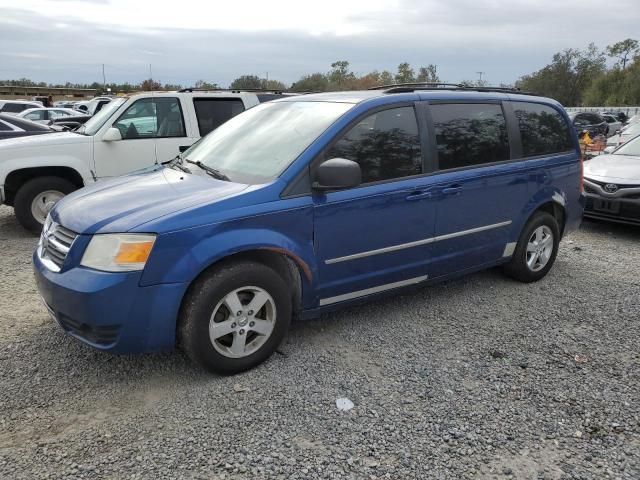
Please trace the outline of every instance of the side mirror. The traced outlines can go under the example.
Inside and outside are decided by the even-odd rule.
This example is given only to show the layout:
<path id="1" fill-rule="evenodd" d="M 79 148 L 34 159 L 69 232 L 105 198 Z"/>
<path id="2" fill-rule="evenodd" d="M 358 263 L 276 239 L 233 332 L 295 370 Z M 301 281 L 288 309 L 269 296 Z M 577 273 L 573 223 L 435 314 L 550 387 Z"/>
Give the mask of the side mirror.
<path id="1" fill-rule="evenodd" d="M 607 146 L 603 151 L 604 154 L 608 154 L 612 152 L 616 149 L 616 146 Z"/>
<path id="2" fill-rule="evenodd" d="M 122 140 L 122 137 L 119 129 L 115 127 L 112 127 L 107 130 L 102 138 L 103 141 L 117 141 Z"/>
<path id="3" fill-rule="evenodd" d="M 355 187 L 361 184 L 361 169 L 359 164 L 353 161 L 341 158 L 336 158 L 327 160 L 320 164 L 315 173 L 315 178 L 312 185 L 312 189 L 320 191 L 329 190 L 336 190 Z"/>
<path id="4" fill-rule="evenodd" d="M 183 153 L 191 147 L 188 145 L 182 145 L 180 146 L 179 147 L 179 153 Z"/>

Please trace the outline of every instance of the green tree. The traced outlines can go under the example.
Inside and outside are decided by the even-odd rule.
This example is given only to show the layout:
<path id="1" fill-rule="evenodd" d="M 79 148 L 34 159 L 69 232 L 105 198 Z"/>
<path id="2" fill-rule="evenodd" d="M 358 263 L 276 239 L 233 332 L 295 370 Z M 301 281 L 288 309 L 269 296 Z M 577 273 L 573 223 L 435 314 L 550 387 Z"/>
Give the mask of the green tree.
<path id="1" fill-rule="evenodd" d="M 618 59 L 617 65 L 621 66 L 623 70 L 626 68 L 627 63 L 633 55 L 637 53 L 639 49 L 639 41 L 629 38 L 606 47 L 607 56 Z"/>
<path id="2" fill-rule="evenodd" d="M 554 98 L 566 106 L 578 106 L 582 104 L 582 99 L 586 90 L 592 82 L 606 71 L 606 59 L 604 54 L 598 50 L 594 44 L 590 44 L 585 50 L 573 49 L 566 49 L 554 55 L 551 63 L 538 71 L 522 77 L 516 82 L 516 86 L 526 91 L 531 91 Z"/>
<path id="3" fill-rule="evenodd" d="M 297 81 L 292 84 L 290 90 L 296 92 L 305 92 L 328 91 L 329 81 L 326 75 L 321 73 L 315 73 L 310 75 L 306 75 L 302 77 Z"/>
<path id="4" fill-rule="evenodd" d="M 355 79 L 355 75 L 349 69 L 349 62 L 345 60 L 340 60 L 331 64 L 331 71 L 327 75 L 330 90 L 340 90 L 347 89 L 349 83 Z"/>
<path id="5" fill-rule="evenodd" d="M 386 70 L 384 70 L 380 73 L 379 77 L 379 81 L 380 85 L 389 85 L 394 83 L 394 79 L 393 75 L 390 71 Z"/>
<path id="6" fill-rule="evenodd" d="M 231 89 L 261 89 L 263 84 L 262 79 L 255 75 L 242 75 L 233 81 L 230 86 Z"/>
<path id="7" fill-rule="evenodd" d="M 396 83 L 412 83 L 416 81 L 414 71 L 411 67 L 409 63 L 404 62 L 399 64 L 397 72 L 395 78 Z"/>
<path id="8" fill-rule="evenodd" d="M 441 82 L 441 81 L 437 73 L 437 66 L 433 64 L 430 64 L 426 67 L 420 67 L 415 81 L 421 82 L 430 83 L 437 83 Z"/>
<path id="9" fill-rule="evenodd" d="M 194 87 L 198 89 L 215 90 L 220 88 L 218 84 L 216 83 L 209 82 L 202 79 L 199 79 L 201 80 L 197 80 L 194 84 Z"/>
<path id="10" fill-rule="evenodd" d="M 640 104 L 640 61 L 636 60 L 627 65 L 626 69 L 614 68 L 610 70 L 605 74 L 595 79 L 587 89 L 584 96 L 584 104 L 590 106 L 631 106 Z"/>

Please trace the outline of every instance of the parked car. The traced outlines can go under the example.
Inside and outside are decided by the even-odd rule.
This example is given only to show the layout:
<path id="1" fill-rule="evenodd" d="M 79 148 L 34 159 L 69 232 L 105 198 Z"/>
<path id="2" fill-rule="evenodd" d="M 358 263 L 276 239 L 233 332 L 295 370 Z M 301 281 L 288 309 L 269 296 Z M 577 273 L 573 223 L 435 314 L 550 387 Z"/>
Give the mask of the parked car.
<path id="1" fill-rule="evenodd" d="M 584 176 L 585 189 L 587 201 L 584 213 L 585 217 L 608 220 L 616 222 L 640 225 L 640 136 L 636 136 L 609 154 L 601 155 L 585 163 Z"/>
<path id="2" fill-rule="evenodd" d="M 70 109 L 60 108 L 49 108 L 41 107 L 39 108 L 33 108 L 27 109 L 17 114 L 16 116 L 40 123 L 47 124 L 53 119 L 63 117 L 67 118 L 82 115 L 78 111 Z"/>
<path id="3" fill-rule="evenodd" d="M 238 113 L 260 103 L 256 93 L 246 92 L 219 91 L 214 93 L 193 91 L 178 92 L 152 92 L 114 99 L 77 130 L 32 139 L 6 140 L 0 146 L 0 202 L 14 207 L 18 221 L 27 229 L 39 233 L 48 211 L 55 202 L 70 192 L 96 180 L 122 175 L 175 157 L 182 147 L 186 148 L 198 139 Z"/>
<path id="4" fill-rule="evenodd" d="M 33 101 L 13 100 L 0 100 L 0 113 L 16 114 L 21 112 L 24 110 L 34 108 L 41 108 L 42 104 L 38 102 Z"/>
<path id="5" fill-rule="evenodd" d="M 571 120 L 577 133 L 580 134 L 587 130 L 592 138 L 598 135 L 607 135 L 609 130 L 609 126 L 603 117 L 598 114 L 589 112 L 573 112 L 568 115 Z"/>
<path id="6" fill-rule="evenodd" d="M 76 130 L 93 117 L 90 115 L 76 115 L 71 117 L 60 117 L 53 119 L 49 121 L 49 125 L 53 127 L 60 127 L 66 130 Z"/>
<path id="7" fill-rule="evenodd" d="M 54 107 L 57 108 L 68 108 L 73 109 L 74 101 L 63 100 L 61 101 L 55 101 L 54 103 Z"/>
<path id="8" fill-rule="evenodd" d="M 0 113 L 0 140 L 51 133 L 55 131 L 50 127 L 5 113 Z"/>
<path id="9" fill-rule="evenodd" d="M 607 148 L 609 151 L 625 143 L 639 135 L 640 135 L 640 122 L 636 123 L 630 124 L 622 128 L 618 135 L 614 135 L 607 140 Z"/>
<path id="10" fill-rule="evenodd" d="M 527 283 L 543 278 L 553 265 L 561 237 L 579 226 L 583 208 L 580 153 L 577 137 L 563 108 L 554 100 L 521 94 L 458 88 L 434 89 L 403 86 L 379 91 L 328 93 L 282 99 L 257 106 L 229 120 L 171 162 L 140 172 L 89 186 L 62 199 L 50 212 L 33 259 L 38 289 L 51 314 L 67 333 L 96 348 L 117 353 L 165 350 L 180 344 L 192 359 L 211 371 L 234 374 L 265 361 L 285 336 L 292 317 L 308 318 L 409 286 L 434 282 L 501 264 L 510 276 Z"/>
<path id="11" fill-rule="evenodd" d="M 612 136 L 619 133 L 622 128 L 622 122 L 617 119 L 614 115 L 608 114 L 601 114 L 602 118 L 606 121 L 608 125 L 608 129 L 607 136 L 611 137 Z"/>

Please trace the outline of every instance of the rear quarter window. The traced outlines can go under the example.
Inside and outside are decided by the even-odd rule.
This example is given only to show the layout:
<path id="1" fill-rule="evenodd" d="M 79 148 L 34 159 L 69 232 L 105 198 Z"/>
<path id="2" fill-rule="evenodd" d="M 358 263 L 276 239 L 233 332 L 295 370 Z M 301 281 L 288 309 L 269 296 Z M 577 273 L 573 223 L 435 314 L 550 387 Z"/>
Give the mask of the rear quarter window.
<path id="1" fill-rule="evenodd" d="M 561 114 L 550 106 L 532 103 L 519 102 L 514 104 L 514 112 L 517 119 L 522 143 L 523 156 L 527 157 L 569 151 L 574 149 L 570 128 Z"/>

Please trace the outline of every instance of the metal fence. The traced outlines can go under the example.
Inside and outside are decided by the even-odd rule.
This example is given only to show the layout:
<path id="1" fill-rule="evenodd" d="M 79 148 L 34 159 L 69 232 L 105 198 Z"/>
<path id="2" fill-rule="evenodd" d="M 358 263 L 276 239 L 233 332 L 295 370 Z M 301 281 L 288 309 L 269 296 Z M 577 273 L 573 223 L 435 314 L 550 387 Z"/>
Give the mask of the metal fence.
<path id="1" fill-rule="evenodd" d="M 618 106 L 604 106 L 600 107 L 567 107 L 564 109 L 568 112 L 608 112 L 623 112 L 629 117 L 640 113 L 640 106 L 626 106 L 622 107 Z"/>

